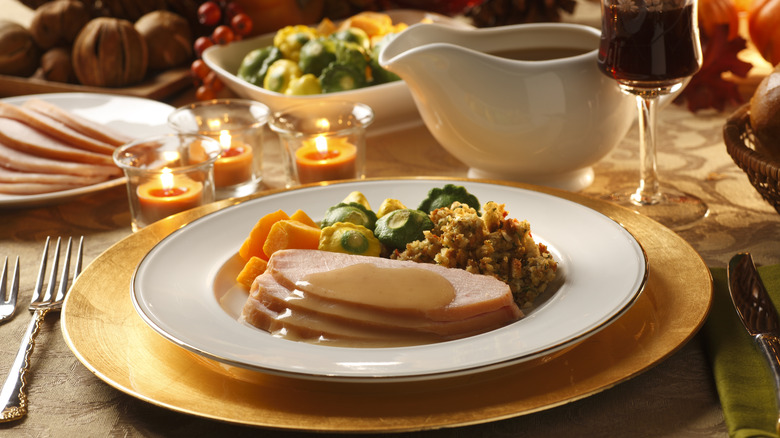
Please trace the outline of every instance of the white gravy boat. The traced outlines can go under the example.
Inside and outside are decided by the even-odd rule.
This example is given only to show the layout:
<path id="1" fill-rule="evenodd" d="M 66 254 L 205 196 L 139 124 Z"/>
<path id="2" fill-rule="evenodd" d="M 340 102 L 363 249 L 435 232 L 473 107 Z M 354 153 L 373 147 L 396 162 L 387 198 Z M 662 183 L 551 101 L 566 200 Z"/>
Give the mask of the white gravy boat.
<path id="1" fill-rule="evenodd" d="M 613 149 L 623 137 L 634 120 L 636 111 L 634 98 L 619 92 L 616 82 L 598 71 L 597 59 L 600 31 L 589 26 L 559 23 L 526 24 L 480 29 L 461 29 L 434 24 L 417 24 L 400 33 L 380 54 L 379 62 L 385 68 L 399 75 L 408 85 L 426 127 L 447 151 L 470 167 L 468 176 L 526 182 L 556 187 L 574 191 L 583 189 L 592 183 L 594 175 L 591 167 Z M 576 49 L 577 55 L 535 61 L 516 60 L 490 54 L 509 50 L 556 49 Z"/>

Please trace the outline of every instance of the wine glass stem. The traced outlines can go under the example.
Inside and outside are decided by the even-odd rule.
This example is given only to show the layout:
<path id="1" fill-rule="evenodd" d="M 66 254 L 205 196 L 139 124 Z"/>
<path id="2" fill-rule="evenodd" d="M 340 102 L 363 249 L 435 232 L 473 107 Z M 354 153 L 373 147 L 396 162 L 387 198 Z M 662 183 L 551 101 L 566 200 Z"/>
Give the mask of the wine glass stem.
<path id="1" fill-rule="evenodd" d="M 662 195 L 657 174 L 656 141 L 656 109 L 658 102 L 658 95 L 653 93 L 635 95 L 636 99 L 639 117 L 638 122 L 639 129 L 640 163 L 640 181 L 639 186 L 635 193 L 630 196 L 633 203 L 640 205 L 652 205 L 661 202 Z"/>

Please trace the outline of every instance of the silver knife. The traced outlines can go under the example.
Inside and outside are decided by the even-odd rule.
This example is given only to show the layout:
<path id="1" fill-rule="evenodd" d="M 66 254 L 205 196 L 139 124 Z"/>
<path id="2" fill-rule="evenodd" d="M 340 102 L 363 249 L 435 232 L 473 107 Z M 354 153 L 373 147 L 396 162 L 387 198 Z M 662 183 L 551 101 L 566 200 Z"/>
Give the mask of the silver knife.
<path id="1" fill-rule="evenodd" d="M 780 406 L 780 318 L 772 303 L 768 293 L 757 271 L 751 255 L 747 253 L 739 253 L 730 260 L 728 268 L 728 279 L 729 291 L 734 305 L 743 324 L 756 343 L 760 352 L 765 356 L 773 376 L 778 406 Z M 775 428 L 780 435 L 780 414 Z"/>

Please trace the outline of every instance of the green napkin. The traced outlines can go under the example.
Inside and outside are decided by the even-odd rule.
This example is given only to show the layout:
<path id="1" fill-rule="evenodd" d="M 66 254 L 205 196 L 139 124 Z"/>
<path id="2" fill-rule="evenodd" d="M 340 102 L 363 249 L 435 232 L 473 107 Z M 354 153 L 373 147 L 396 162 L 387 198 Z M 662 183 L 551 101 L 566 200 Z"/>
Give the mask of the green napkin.
<path id="1" fill-rule="evenodd" d="M 703 333 L 707 352 L 713 372 L 730 437 L 736 438 L 759 437 L 777 437 L 776 431 L 777 413 L 773 380 L 763 357 L 756 348 L 753 339 L 749 336 L 736 313 L 729 294 L 726 268 L 712 268 L 714 295 L 711 311 L 703 328 Z M 759 267 L 759 273 L 774 303 L 780 303 L 780 265 Z"/>

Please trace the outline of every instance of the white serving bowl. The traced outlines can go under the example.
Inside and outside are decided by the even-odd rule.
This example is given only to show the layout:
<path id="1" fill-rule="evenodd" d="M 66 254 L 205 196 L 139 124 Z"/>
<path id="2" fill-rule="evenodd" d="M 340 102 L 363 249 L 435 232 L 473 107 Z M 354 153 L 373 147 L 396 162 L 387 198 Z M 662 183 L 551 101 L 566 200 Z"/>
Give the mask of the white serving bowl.
<path id="1" fill-rule="evenodd" d="M 375 113 L 374 132 L 384 129 L 397 128 L 402 124 L 420 123 L 420 116 L 407 86 L 403 81 L 371 86 L 351 91 L 305 96 L 288 96 L 253 85 L 237 77 L 237 71 L 245 55 L 255 49 L 272 45 L 274 32 L 221 46 L 215 45 L 205 50 L 202 56 L 203 60 L 220 78 L 227 87 L 239 96 L 261 102 L 268 106 L 273 113 L 298 104 L 328 100 L 350 101 L 365 104 L 371 107 Z M 424 20 L 461 28 L 473 28 L 464 22 L 437 14 L 421 11 L 401 9 L 386 11 L 394 23 L 416 24 Z"/>

